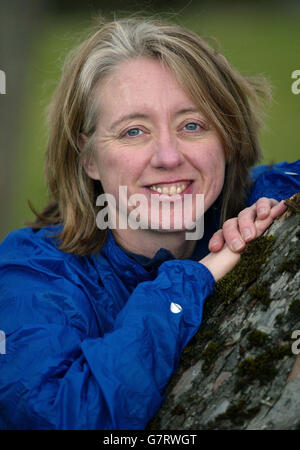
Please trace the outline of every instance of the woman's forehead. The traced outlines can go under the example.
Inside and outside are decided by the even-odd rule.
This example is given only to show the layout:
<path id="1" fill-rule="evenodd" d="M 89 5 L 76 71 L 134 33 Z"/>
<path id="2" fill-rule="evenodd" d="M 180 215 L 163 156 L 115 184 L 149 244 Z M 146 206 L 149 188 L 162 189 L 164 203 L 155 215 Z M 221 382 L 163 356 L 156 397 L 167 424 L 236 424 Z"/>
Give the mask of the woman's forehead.
<path id="1" fill-rule="evenodd" d="M 148 116 L 152 114 L 156 111 L 167 111 L 177 116 L 186 112 L 200 112 L 197 106 L 180 85 L 170 69 L 163 65 L 157 60 L 145 59 L 140 59 L 130 60 L 123 63 L 101 84 L 98 91 L 99 95 L 99 104 L 101 112 L 110 114 L 120 112 L 118 115 L 127 116 L 143 115 Z"/>

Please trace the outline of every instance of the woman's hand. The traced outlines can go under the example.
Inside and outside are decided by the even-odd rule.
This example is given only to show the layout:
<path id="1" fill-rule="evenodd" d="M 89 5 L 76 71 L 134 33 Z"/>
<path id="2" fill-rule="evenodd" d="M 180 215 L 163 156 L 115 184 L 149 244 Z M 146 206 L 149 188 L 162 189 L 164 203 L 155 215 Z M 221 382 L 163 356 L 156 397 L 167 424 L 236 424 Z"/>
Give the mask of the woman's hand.
<path id="1" fill-rule="evenodd" d="M 217 231 L 212 237 L 209 243 L 209 249 L 211 252 L 199 262 L 205 265 L 210 271 L 217 282 L 220 279 L 230 271 L 231 271 L 238 262 L 240 258 L 240 253 L 246 248 L 246 244 L 252 240 L 258 237 L 270 226 L 274 219 L 283 213 L 286 208 L 284 201 L 279 202 L 274 199 L 260 198 L 257 202 L 250 207 L 246 208 L 240 212 L 237 218 L 230 219 L 223 223 L 223 228 Z"/>
<path id="2" fill-rule="evenodd" d="M 218 230 L 212 237 L 209 242 L 209 250 L 212 252 L 218 252 L 223 248 L 225 243 L 234 252 L 241 252 L 246 248 L 246 244 L 252 240 L 258 237 L 270 226 L 274 219 L 283 213 L 286 208 L 284 201 L 279 202 L 276 200 L 263 197 L 256 201 L 256 203 L 240 212 L 238 217 L 230 219 L 224 222 L 222 229 Z"/>

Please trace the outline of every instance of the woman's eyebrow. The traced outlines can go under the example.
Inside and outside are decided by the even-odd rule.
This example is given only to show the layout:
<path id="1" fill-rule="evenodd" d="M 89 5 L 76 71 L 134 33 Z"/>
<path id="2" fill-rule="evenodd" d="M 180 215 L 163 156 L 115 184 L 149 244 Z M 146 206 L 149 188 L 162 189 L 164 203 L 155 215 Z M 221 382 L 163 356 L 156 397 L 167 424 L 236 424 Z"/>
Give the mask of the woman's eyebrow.
<path id="1" fill-rule="evenodd" d="M 146 119 L 150 117 L 149 115 L 141 113 L 133 112 L 135 113 L 126 114 L 120 117 L 119 119 L 112 123 L 112 124 L 110 127 L 111 130 L 115 129 L 115 128 L 123 122 L 127 120 L 138 119 Z"/>
<path id="2" fill-rule="evenodd" d="M 201 114 L 201 113 L 198 108 L 192 107 L 188 107 L 190 108 L 185 108 L 180 110 L 175 113 L 175 116 L 177 116 L 189 113 L 196 113 Z"/>
<path id="3" fill-rule="evenodd" d="M 113 130 L 114 129 L 123 122 L 128 120 L 139 119 L 149 119 L 150 115 L 142 113 L 134 112 L 132 113 L 126 114 L 120 117 L 120 118 L 113 122 L 109 129 Z M 190 107 L 188 108 L 184 108 L 177 111 L 174 115 L 175 117 L 188 113 L 196 113 L 201 114 L 199 110 L 200 109 L 198 109 L 194 107 Z"/>

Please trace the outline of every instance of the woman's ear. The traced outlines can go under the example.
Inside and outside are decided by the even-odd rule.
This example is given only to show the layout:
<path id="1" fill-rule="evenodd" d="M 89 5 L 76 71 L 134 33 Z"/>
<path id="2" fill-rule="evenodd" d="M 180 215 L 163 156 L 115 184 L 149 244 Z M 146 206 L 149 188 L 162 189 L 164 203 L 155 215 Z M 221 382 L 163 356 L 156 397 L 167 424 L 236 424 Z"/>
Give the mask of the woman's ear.
<path id="1" fill-rule="evenodd" d="M 97 166 L 95 160 L 94 155 L 90 154 L 85 156 L 82 159 L 82 165 L 87 175 L 91 178 L 95 180 L 100 180 Z M 87 140 L 87 136 L 82 133 L 80 133 L 77 142 L 78 147 L 82 150 Z"/>

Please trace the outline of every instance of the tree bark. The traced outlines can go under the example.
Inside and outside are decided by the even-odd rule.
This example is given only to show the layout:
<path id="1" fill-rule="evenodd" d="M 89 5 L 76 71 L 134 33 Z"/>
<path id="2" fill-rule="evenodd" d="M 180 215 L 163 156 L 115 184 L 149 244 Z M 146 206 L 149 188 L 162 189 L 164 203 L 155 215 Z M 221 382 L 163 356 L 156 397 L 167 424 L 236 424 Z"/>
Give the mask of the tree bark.
<path id="1" fill-rule="evenodd" d="M 243 429 L 249 430 L 264 429 L 300 429 L 300 299 L 299 295 L 300 277 L 299 271 L 300 261 L 299 245 L 300 231 L 300 216 L 297 208 L 291 208 L 279 219 L 275 221 L 265 234 L 251 243 L 234 270 L 217 283 L 214 293 L 205 303 L 203 321 L 198 332 L 183 352 L 178 369 L 165 390 L 165 400 L 160 410 L 148 425 L 148 429 L 162 430 Z"/>

